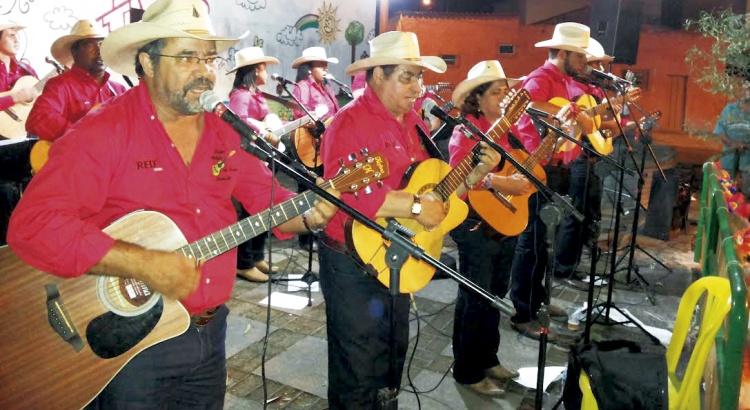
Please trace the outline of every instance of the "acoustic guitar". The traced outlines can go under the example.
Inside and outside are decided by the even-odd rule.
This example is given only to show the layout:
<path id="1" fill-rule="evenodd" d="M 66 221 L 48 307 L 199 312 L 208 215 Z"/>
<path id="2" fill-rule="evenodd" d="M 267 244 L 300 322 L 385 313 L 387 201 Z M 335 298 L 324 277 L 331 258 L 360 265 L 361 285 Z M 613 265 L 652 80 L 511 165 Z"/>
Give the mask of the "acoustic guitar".
<path id="1" fill-rule="evenodd" d="M 40 271 L 24 263 L 7 246 L 0 248 L 0 306 L 3 310 L 0 323 L 7 336 L 0 338 L 1 363 L 0 368 L 0 409 L 79 409 L 94 399 L 131 359 L 146 348 L 184 333 L 189 327 L 190 317 L 180 302 L 163 297 L 138 280 L 104 276 L 88 275 L 70 279 L 63 279 Z M 172 250 L 189 258 L 203 262 L 215 257 L 311 208 L 316 196 L 311 190 L 189 244 L 173 221 L 158 212 L 138 211 L 122 217 L 103 230 L 110 236 L 152 249 Z M 387 176 L 389 171 L 386 159 L 375 153 L 344 169 L 336 177 L 321 186 L 352 193 Z"/>
<path id="2" fill-rule="evenodd" d="M 611 130 L 597 130 L 587 136 L 593 148 L 599 153 L 603 155 L 608 155 L 612 153 L 614 149 L 613 145 L 614 137 L 618 137 Z M 646 116 L 655 121 L 661 118 L 661 111 L 655 111 Z M 623 127 L 623 132 L 633 131 L 636 127 L 636 122 L 631 122 Z M 643 125 L 643 120 L 642 118 L 641 122 Z"/>
<path id="3" fill-rule="evenodd" d="M 25 125 L 34 102 L 36 99 L 31 102 L 25 103 L 17 103 L 7 109 L 0 111 L 0 135 L 9 139 L 26 137 Z M 38 79 L 32 76 L 23 76 L 18 79 L 11 90 L 0 93 L 0 98 L 5 97 L 20 89 L 29 88 L 34 88 L 37 92 L 41 92 L 46 82 L 64 71 L 63 67 L 53 60 L 46 58 L 45 61 L 55 66 L 55 70 L 48 73 L 45 77 Z"/>
<path id="4" fill-rule="evenodd" d="M 404 177 L 404 190 L 413 194 L 423 194 L 431 191 L 439 200 L 444 202 L 447 216 L 437 227 L 428 231 L 414 219 L 396 218 L 399 224 L 415 235 L 410 238 L 430 255 L 437 259 L 441 253 L 444 236 L 462 222 L 468 214 L 468 206 L 457 196 L 455 192 L 475 166 L 479 150 L 478 144 L 452 171 L 450 166 L 444 162 L 434 158 L 412 165 Z M 355 221 L 349 220 L 345 229 L 347 246 L 376 278 L 388 288 L 390 281 L 390 272 L 385 260 L 385 253 L 390 243 L 383 240 L 380 234 Z M 402 265 L 399 292 L 404 293 L 412 293 L 421 289 L 429 283 L 434 273 L 434 268 L 425 262 L 410 258 Z M 525 90 L 520 90 L 511 95 L 505 110 L 505 115 L 494 125 L 491 137 L 498 139 L 519 119 L 529 101 L 529 93 Z M 375 221 L 384 228 L 388 222 L 387 218 L 380 218 Z"/>
<path id="5" fill-rule="evenodd" d="M 297 158 L 304 165 L 308 168 L 313 169 L 322 165 L 322 161 L 319 155 L 320 140 L 324 136 L 314 137 L 309 129 L 303 126 L 298 126 L 295 132 L 291 139 L 294 147 L 294 151 Z M 316 120 L 324 115 L 328 112 L 328 108 L 323 105 L 316 107 L 314 115 Z M 332 121 L 333 116 L 324 121 L 326 129 Z M 300 119 L 306 118 L 310 117 L 301 117 Z"/>

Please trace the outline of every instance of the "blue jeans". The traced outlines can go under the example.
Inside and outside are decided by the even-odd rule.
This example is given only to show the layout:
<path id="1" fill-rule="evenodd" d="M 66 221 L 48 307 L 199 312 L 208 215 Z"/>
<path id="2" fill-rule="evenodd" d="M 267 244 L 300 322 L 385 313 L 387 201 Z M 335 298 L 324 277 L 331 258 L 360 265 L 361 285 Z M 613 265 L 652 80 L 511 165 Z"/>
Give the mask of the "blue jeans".
<path id="1" fill-rule="evenodd" d="M 479 382 L 485 378 L 484 371 L 500 363 L 497 357 L 500 341 L 499 325 L 500 321 L 500 312 L 487 301 L 470 290 L 463 287 L 459 287 L 454 317 L 453 342 L 453 350 L 455 361 L 453 368 L 453 376 L 458 383 L 471 384 Z M 516 243 L 516 237 L 507 237 L 495 232 L 485 223 L 475 229 L 478 220 L 470 217 L 450 233 L 459 248 L 460 274 L 491 294 L 503 298 L 507 292 L 510 280 L 510 266 L 512 262 Z"/>
<path id="2" fill-rule="evenodd" d="M 329 247 L 322 240 L 319 247 L 320 265 L 320 283 L 326 306 L 328 354 L 328 397 L 330 409 L 375 409 L 379 406 L 378 391 L 389 386 L 390 321 L 391 309 L 389 290 L 375 278 L 366 272 L 349 256 Z M 396 298 L 396 308 L 395 312 L 396 326 L 395 343 L 398 361 L 396 370 L 400 383 L 408 344 L 409 296 L 401 293 Z"/>
<path id="3" fill-rule="evenodd" d="M 117 375 L 87 409 L 116 410 L 159 410 L 170 409 L 219 410 L 223 409 L 226 386 L 226 357 L 225 352 L 226 318 L 229 311 L 226 306 L 221 306 L 210 323 L 201 327 L 192 324 L 184 334 L 157 344 L 136 355 Z"/>

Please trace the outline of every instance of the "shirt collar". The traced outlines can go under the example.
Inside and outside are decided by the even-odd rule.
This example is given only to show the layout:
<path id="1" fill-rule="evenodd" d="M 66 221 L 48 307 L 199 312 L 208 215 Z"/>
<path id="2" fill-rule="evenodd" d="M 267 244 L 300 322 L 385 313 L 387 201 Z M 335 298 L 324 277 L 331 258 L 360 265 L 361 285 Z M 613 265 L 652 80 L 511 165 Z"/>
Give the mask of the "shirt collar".
<path id="1" fill-rule="evenodd" d="M 79 78 L 83 79 L 87 78 L 93 81 L 95 81 L 94 77 L 87 71 L 77 65 L 73 64 L 69 71 L 75 76 Z M 110 75 L 109 73 L 105 71 L 104 76 L 104 80 L 102 83 L 102 85 L 109 81 Z"/>
<path id="2" fill-rule="evenodd" d="M 359 98 L 363 99 L 363 103 L 367 106 L 370 113 L 396 121 L 396 119 L 390 111 L 385 107 L 371 87 L 366 87 L 363 95 Z M 404 115 L 403 122 L 403 127 L 410 127 L 415 125 L 420 120 L 418 114 L 412 109 Z"/>
<path id="3" fill-rule="evenodd" d="M 547 60 L 541 68 L 544 71 L 551 77 L 556 80 L 564 82 L 568 82 L 572 80 L 572 77 L 567 75 L 560 72 L 557 68 L 551 61 Z"/>

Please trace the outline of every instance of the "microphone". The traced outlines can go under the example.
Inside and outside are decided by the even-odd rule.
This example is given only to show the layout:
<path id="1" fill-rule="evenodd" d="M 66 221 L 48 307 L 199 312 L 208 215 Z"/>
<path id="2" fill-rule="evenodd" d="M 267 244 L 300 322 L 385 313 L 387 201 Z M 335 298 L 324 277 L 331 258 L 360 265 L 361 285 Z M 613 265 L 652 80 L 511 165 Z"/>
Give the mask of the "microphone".
<path id="1" fill-rule="evenodd" d="M 544 111 L 531 107 L 527 107 L 526 109 L 526 113 L 532 116 L 547 118 L 556 119 L 557 121 L 557 117 Z"/>
<path id="2" fill-rule="evenodd" d="M 326 79 L 335 83 L 340 86 L 345 87 L 349 87 L 348 85 L 336 79 L 335 78 L 332 74 L 328 73 L 325 75 L 325 79 Z"/>
<path id="3" fill-rule="evenodd" d="M 617 83 L 617 82 L 624 83 L 630 85 L 634 84 L 632 82 L 622 78 L 616 76 L 610 73 L 606 73 L 602 71 L 591 68 L 587 66 L 586 69 L 586 73 L 591 75 L 596 78 Z"/>
<path id="4" fill-rule="evenodd" d="M 283 85 L 291 84 L 293 85 L 297 85 L 297 83 L 293 81 L 288 80 L 284 78 L 277 74 L 273 73 L 272 75 L 271 73 L 271 78 L 276 81 Z"/>
<path id="5" fill-rule="evenodd" d="M 226 106 L 219 98 L 214 91 L 209 90 L 200 95 L 199 100 L 204 110 L 214 114 L 219 117 L 231 126 L 241 137 L 250 139 L 265 148 L 268 144 L 262 137 L 261 139 L 251 126 Z"/>
<path id="6" fill-rule="evenodd" d="M 430 109 L 429 113 L 435 116 L 450 126 L 454 127 L 460 124 L 460 121 L 444 112 L 439 106 L 435 105 Z"/>

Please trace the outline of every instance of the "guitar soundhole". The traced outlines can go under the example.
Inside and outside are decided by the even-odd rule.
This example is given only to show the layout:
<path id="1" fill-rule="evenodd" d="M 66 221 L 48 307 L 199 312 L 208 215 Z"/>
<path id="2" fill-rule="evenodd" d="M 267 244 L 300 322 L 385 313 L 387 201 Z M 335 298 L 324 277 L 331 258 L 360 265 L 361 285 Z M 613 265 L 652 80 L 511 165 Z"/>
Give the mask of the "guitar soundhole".
<path id="1" fill-rule="evenodd" d="M 112 312 L 121 316 L 137 316 L 152 308 L 160 298 L 159 294 L 153 292 L 144 282 L 133 279 L 128 279 L 115 277 L 99 276 L 97 284 L 97 290 L 100 301 Z"/>
<path id="2" fill-rule="evenodd" d="M 87 327 L 86 336 L 88 343 L 94 353 L 101 358 L 108 359 L 119 356 L 128 351 L 144 339 L 153 329 L 157 324 L 163 312 L 163 300 L 159 296 L 151 309 L 137 316 L 122 316 L 112 312 L 108 312 L 92 320 Z"/>

